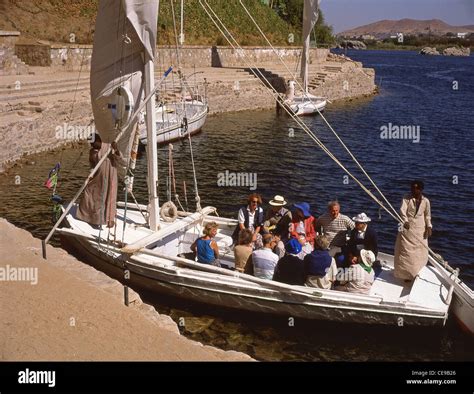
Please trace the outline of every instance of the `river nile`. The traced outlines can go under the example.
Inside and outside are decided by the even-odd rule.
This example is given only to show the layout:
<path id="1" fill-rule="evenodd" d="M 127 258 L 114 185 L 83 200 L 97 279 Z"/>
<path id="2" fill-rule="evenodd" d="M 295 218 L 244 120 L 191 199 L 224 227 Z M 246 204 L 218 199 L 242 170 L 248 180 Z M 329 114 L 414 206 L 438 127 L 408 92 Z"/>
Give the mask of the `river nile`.
<path id="1" fill-rule="evenodd" d="M 376 70 L 376 82 L 380 88 L 379 94 L 370 98 L 329 105 L 324 114 L 393 205 L 398 208 L 411 180 L 422 179 L 425 183 L 425 193 L 431 200 L 434 231 L 429 245 L 454 266 L 461 268 L 462 277 L 470 287 L 474 288 L 474 265 L 471 258 L 474 252 L 473 150 L 474 57 L 426 57 L 407 51 L 349 51 L 348 56 Z M 364 211 L 372 218 L 379 235 L 380 249 L 392 253 L 397 229 L 396 222 L 367 196 L 352 179 L 347 180 L 341 169 L 300 130 L 290 118 L 276 115 L 275 110 L 223 114 L 209 118 L 202 133 L 192 139 L 201 203 L 217 207 L 220 215 L 235 217 L 250 191 L 248 186 L 217 187 L 218 175 L 226 172 L 257 174 L 257 191 L 267 201 L 276 194 L 284 195 L 289 202 L 308 201 L 315 216 L 323 213 L 329 200 L 338 199 L 343 213 L 352 216 Z M 373 360 L 473 360 L 473 343 L 451 322 L 443 329 L 410 329 L 402 327 L 377 327 L 298 321 L 291 327 L 285 318 L 271 318 L 217 310 L 197 304 L 192 305 L 160 296 L 142 294 L 144 299 L 154 304 L 159 311 L 170 314 L 177 322 L 182 316 L 195 323 L 184 333 L 194 339 L 223 348 L 242 351 L 260 360 L 356 361 Z M 40 237 L 44 237 L 51 227 L 49 193 L 42 185 L 50 170 L 62 155 L 62 181 L 58 191 L 66 199 L 71 198 L 83 182 L 88 171 L 88 146 L 30 157 L 33 164 L 12 169 L 7 176 L 0 177 L 0 216 Z M 174 161 L 178 192 L 185 206 L 183 180 L 187 185 L 188 208 L 194 208 L 193 181 L 188 142 L 174 144 Z M 362 176 L 319 116 L 303 120 L 328 147 L 362 180 Z M 138 201 L 145 202 L 146 194 L 144 167 L 147 161 L 143 155 L 139 158 L 135 186 Z M 165 202 L 168 168 L 167 148 L 160 148 L 160 199 Z M 410 126 L 412 133 L 405 139 L 388 137 L 395 126 Z M 14 175 L 21 176 L 21 185 L 15 185 Z"/>

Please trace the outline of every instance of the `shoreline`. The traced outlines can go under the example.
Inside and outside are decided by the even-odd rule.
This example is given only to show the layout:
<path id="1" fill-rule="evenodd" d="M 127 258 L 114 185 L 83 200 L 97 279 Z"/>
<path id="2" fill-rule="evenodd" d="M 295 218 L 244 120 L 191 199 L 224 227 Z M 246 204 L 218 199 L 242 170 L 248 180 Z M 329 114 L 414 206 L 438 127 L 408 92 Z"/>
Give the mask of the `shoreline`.
<path id="1" fill-rule="evenodd" d="M 8 75 L 0 76 L 0 174 L 33 154 L 54 150 L 79 142 L 66 136 L 69 126 L 82 131 L 94 128 L 89 89 L 89 71 L 69 71 L 65 68 L 51 67 L 30 67 L 30 75 Z M 225 67 L 206 67 L 183 69 L 184 74 L 199 76 L 195 83 L 206 83 L 210 117 L 221 113 L 272 109 L 276 107 L 274 97 L 268 93 L 260 80 L 246 67 L 233 65 Z M 377 95 L 377 87 L 375 83 L 375 71 L 342 55 L 337 55 L 322 51 L 310 66 L 309 71 L 311 76 L 310 93 L 318 96 L 322 96 L 337 104 Z M 259 67 L 276 90 L 281 93 L 285 91 L 285 84 L 291 74 L 282 66 L 267 62 L 262 62 Z M 156 74 L 160 76 L 160 69 L 155 69 Z"/>
<path id="2" fill-rule="evenodd" d="M 0 325 L 0 360 L 7 361 L 196 361 L 255 361 L 249 356 L 240 352 L 223 350 L 193 341 L 181 335 L 177 325 L 169 316 L 160 314 L 150 305 L 144 303 L 135 291 L 129 289 L 130 307 L 123 304 L 123 286 L 103 273 L 76 259 L 62 249 L 48 245 L 48 260 L 43 260 L 41 254 L 41 243 L 28 232 L 14 226 L 5 219 L 0 218 L 0 232 L 5 235 L 0 239 L 0 246 L 9 260 L 2 259 L 0 302 L 2 306 Z M 37 273 L 28 278 L 28 272 Z"/>

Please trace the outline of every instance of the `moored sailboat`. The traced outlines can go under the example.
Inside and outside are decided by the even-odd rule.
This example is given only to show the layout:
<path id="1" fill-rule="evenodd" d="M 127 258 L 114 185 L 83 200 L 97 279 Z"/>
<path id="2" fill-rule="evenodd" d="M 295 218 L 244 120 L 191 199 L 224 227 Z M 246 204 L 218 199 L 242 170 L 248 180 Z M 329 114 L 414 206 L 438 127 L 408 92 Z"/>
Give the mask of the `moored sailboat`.
<path id="1" fill-rule="evenodd" d="M 91 75 L 97 85 L 91 91 L 97 128 L 104 142 L 117 141 L 124 157 L 129 157 L 138 113 L 146 106 L 147 156 L 148 206 L 123 202 L 117 210 L 114 227 L 93 226 L 77 218 L 77 205 L 73 199 L 53 229 L 59 232 L 65 245 L 85 255 L 89 261 L 128 284 L 212 305 L 240 310 L 311 319 L 370 324 L 435 325 L 445 325 L 456 281 L 452 280 L 437 267 L 436 262 L 422 269 L 413 284 L 406 284 L 393 276 L 393 256 L 380 254 L 382 269 L 368 295 L 350 293 L 289 285 L 238 273 L 227 268 L 233 268 L 232 233 L 237 224 L 236 220 L 217 217 L 213 207 L 201 208 L 199 192 L 196 186 L 196 212 L 180 212 L 169 201 L 159 208 L 157 185 L 156 113 L 152 98 L 154 94 L 153 65 L 155 51 L 157 2 L 118 2 L 111 0 L 101 0 L 98 18 Z M 220 267 L 204 265 L 187 258 L 192 243 L 202 232 L 204 225 L 212 220 L 220 225 L 216 240 L 220 253 Z M 137 57 L 124 63 L 119 56 L 115 57 L 104 49 L 117 47 L 116 52 L 121 54 L 120 45 L 132 45 L 130 53 Z M 124 33 L 119 39 L 111 21 L 118 21 Z M 67 227 L 57 228 L 63 219 L 67 222 Z M 128 66 L 125 70 L 120 68 L 123 63 Z M 113 74 L 116 67 L 119 78 Z"/>
<path id="2" fill-rule="evenodd" d="M 295 88 L 296 82 L 293 80 L 289 82 L 289 86 L 287 96 L 283 103 L 290 108 L 293 113 L 297 116 L 317 114 L 325 109 L 328 101 L 324 98 L 310 94 L 308 90 L 309 76 L 308 70 L 309 62 L 310 35 L 319 17 L 319 6 L 320 0 L 304 0 L 303 23 L 303 45 L 301 63 L 301 72 L 300 76 L 302 81 L 302 92 L 295 95 Z"/>
<path id="3" fill-rule="evenodd" d="M 176 24 L 174 13 L 173 1 L 169 1 L 172 9 L 176 46 L 177 72 L 179 83 L 179 93 L 176 92 L 176 87 L 172 84 L 170 93 L 166 83 L 163 84 L 160 97 L 157 96 L 156 109 L 156 131 L 158 144 L 163 144 L 187 138 L 199 132 L 205 124 L 209 109 L 207 97 L 207 90 L 205 85 L 196 81 L 192 84 L 188 81 L 189 77 L 185 75 L 181 67 L 180 45 L 184 42 L 183 26 L 184 22 L 184 1 L 181 1 L 181 30 L 180 39 L 178 43 Z M 140 142 L 144 145 L 148 145 L 147 131 L 144 122 L 140 122 L 139 127 L 139 136 Z M 174 72 L 171 66 L 168 71 Z"/>

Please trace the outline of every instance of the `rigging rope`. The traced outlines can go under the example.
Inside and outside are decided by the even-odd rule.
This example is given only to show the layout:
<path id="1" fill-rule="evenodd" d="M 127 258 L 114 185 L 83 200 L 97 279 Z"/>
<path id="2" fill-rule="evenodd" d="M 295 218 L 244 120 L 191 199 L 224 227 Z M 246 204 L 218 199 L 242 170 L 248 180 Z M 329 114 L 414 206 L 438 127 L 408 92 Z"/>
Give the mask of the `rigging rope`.
<path id="1" fill-rule="evenodd" d="M 188 138 L 190 150 L 193 174 L 193 178 L 195 191 L 196 211 L 201 212 L 202 210 L 200 202 L 200 198 L 198 188 L 198 184 L 195 165 L 194 158 L 193 149 L 192 144 L 191 133 L 188 133 Z M 186 133 L 188 128 L 187 120 L 186 118 L 182 119 L 187 121 L 183 123 L 183 127 Z"/>
<path id="2" fill-rule="evenodd" d="M 294 115 L 290 109 L 285 106 L 281 106 L 288 114 L 330 158 L 346 172 L 371 198 L 395 220 L 403 225 L 404 224 L 399 214 L 386 198 L 357 160 L 340 138 L 324 116 L 317 110 L 325 122 L 361 169 L 382 197 L 388 204 L 392 211 L 391 211 L 364 185 L 336 158 L 332 153 L 316 136 L 301 119 Z M 252 66 L 245 58 L 245 53 L 233 36 L 228 30 L 209 4 L 204 0 L 205 6 L 202 0 L 198 1 L 211 20 L 234 50 L 237 48 L 244 54 L 243 58 L 250 67 L 251 72 L 258 78 L 266 82 L 267 91 L 275 100 L 279 101 L 279 95 L 261 71 L 254 65 Z M 449 267 L 441 256 L 433 251 L 430 247 L 421 242 L 421 243 L 432 255 L 436 260 L 440 260 L 444 264 L 445 268 Z M 410 234 L 419 241 L 423 241 L 420 237 L 415 234 Z M 220 23 L 228 35 L 228 37 L 219 26 L 216 20 Z M 214 14 L 214 18 L 210 13 Z M 230 40 L 234 41 L 235 45 Z M 257 75 L 257 71 L 260 76 Z"/>
<path id="3" fill-rule="evenodd" d="M 288 114 L 317 145 L 340 167 L 385 211 L 396 220 L 398 220 L 396 216 L 365 186 L 348 170 L 316 136 L 301 119 L 294 115 L 290 109 L 285 106 L 282 107 Z M 199 0 L 201 5 L 210 18 L 235 51 L 238 48 L 241 52 L 245 52 L 238 43 L 209 5 L 206 0 L 204 0 L 206 6 L 204 6 L 203 0 Z M 279 100 L 279 94 L 272 86 L 270 82 L 260 70 L 256 66 L 249 63 L 243 55 L 243 58 L 255 76 L 265 81 L 266 87 L 267 88 L 266 92 L 270 94 L 275 100 Z M 215 20 L 218 20 L 224 30 L 225 30 L 229 37 L 224 33 Z M 214 14 L 215 19 L 206 8 L 207 5 L 208 9 Z M 231 42 L 234 41 L 235 45 Z"/>
<path id="4" fill-rule="evenodd" d="M 315 106 L 318 113 L 325 123 L 335 136 L 353 160 L 361 170 L 377 191 L 384 200 L 392 210 L 401 222 L 401 218 L 397 211 L 388 200 L 354 155 L 331 125 L 326 118 L 319 109 Z M 286 69 L 295 78 L 293 78 L 303 92 L 303 94 L 308 100 L 312 102 L 311 98 L 308 95 L 301 85 L 298 80 L 291 72 L 284 61 L 279 53 L 275 49 L 267 37 L 241 0 L 239 0 L 241 5 L 247 14 L 259 31 L 262 36 L 269 45 L 280 61 L 285 67 Z"/>

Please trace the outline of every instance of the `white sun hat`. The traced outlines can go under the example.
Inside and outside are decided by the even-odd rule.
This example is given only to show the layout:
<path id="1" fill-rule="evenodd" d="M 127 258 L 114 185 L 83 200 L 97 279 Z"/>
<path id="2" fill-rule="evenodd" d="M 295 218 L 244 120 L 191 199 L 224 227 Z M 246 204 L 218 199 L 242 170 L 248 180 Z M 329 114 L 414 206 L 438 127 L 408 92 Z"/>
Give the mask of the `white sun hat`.
<path id="1" fill-rule="evenodd" d="M 275 195 L 273 199 L 269 201 L 269 204 L 273 206 L 283 206 L 287 204 L 287 203 L 284 198 L 284 197 L 279 195 Z"/>
<path id="2" fill-rule="evenodd" d="M 357 223 L 367 223 L 371 221 L 370 217 L 368 217 L 365 213 L 361 213 L 356 216 L 352 218 L 353 221 Z"/>
<path id="3" fill-rule="evenodd" d="M 361 249 L 363 250 L 360 251 L 360 255 L 363 263 L 368 266 L 371 267 L 376 260 L 376 257 L 374 253 L 370 250 Z"/>

